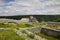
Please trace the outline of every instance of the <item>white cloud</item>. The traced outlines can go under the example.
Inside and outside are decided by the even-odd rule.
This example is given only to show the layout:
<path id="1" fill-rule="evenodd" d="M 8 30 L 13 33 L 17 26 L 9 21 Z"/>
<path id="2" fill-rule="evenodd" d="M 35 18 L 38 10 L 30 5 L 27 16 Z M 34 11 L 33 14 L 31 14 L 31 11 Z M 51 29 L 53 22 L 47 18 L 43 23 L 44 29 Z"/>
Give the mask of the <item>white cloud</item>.
<path id="1" fill-rule="evenodd" d="M 60 8 L 60 1 L 58 0 L 16 0 L 12 2 L 6 3 L 5 3 L 0 0 L 0 3 L 3 3 L 1 4 L 0 5 L 0 16 L 5 15 L 5 16 L 8 15 L 6 16 L 11 15 L 26 15 L 33 14 L 31 15 L 36 14 L 34 15 L 41 14 L 39 15 L 44 14 L 60 14 L 60 10 L 59 12 Z"/>

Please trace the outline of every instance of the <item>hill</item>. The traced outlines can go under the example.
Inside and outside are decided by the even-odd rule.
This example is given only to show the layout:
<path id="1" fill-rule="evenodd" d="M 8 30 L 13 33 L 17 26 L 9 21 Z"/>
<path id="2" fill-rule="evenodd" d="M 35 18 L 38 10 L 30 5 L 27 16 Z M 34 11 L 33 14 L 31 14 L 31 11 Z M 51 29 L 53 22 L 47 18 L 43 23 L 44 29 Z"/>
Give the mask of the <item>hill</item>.
<path id="1" fill-rule="evenodd" d="M 22 18 L 29 18 L 30 16 L 34 16 L 36 19 L 37 17 L 37 19 L 39 22 L 44 21 L 51 21 L 56 22 L 60 22 L 60 15 L 18 15 L 14 16 L 0 16 L 0 18 L 5 18 L 18 20 Z"/>

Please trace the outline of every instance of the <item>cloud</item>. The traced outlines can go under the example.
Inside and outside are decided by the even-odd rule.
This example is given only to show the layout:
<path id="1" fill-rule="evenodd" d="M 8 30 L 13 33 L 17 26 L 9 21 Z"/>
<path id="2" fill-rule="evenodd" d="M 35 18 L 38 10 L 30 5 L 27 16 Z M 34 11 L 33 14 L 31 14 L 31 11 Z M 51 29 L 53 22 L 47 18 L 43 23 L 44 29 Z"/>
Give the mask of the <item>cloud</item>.
<path id="1" fill-rule="evenodd" d="M 59 12 L 60 8 L 60 1 L 58 0 L 16 0 L 5 3 L 4 1 L 0 0 L 0 16 L 5 16 L 18 15 L 39 15 L 40 14 L 41 15 L 46 14 L 44 15 L 48 14 L 46 15 L 50 14 L 48 15 L 52 14 L 50 15 L 56 14 L 60 14 L 60 10 Z"/>

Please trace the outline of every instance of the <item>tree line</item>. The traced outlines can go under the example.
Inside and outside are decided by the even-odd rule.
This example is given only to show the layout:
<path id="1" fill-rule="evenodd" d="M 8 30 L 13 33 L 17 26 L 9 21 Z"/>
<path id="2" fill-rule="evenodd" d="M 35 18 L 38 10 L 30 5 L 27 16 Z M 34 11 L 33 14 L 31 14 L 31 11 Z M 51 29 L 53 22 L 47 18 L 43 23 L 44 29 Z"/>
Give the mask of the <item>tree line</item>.
<path id="1" fill-rule="evenodd" d="M 20 20 L 22 18 L 29 18 L 31 16 L 35 17 L 39 22 L 44 21 L 48 22 L 47 21 L 59 22 L 60 22 L 60 15 L 17 15 L 15 16 L 0 16 L 0 18 L 4 18 L 11 19 Z"/>

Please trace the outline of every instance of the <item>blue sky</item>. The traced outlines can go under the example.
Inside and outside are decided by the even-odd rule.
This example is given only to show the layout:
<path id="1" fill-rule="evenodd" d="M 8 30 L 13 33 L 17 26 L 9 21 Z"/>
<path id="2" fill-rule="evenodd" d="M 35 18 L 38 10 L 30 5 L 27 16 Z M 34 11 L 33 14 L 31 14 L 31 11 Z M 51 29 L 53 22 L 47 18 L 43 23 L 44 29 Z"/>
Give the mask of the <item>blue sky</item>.
<path id="1" fill-rule="evenodd" d="M 59 16 L 60 12 L 60 0 L 0 0 L 0 16 L 6 16 L 19 15 L 57 15 L 58 14 Z"/>
<path id="2" fill-rule="evenodd" d="M 8 3 L 16 0 L 3 0 L 3 2 Z"/>

